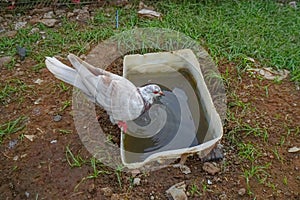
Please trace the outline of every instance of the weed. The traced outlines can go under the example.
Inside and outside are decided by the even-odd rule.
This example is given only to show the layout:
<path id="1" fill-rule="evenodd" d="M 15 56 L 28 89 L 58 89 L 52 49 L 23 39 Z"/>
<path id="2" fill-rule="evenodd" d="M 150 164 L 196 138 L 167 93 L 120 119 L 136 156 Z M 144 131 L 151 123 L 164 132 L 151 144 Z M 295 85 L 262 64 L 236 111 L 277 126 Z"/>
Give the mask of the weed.
<path id="1" fill-rule="evenodd" d="M 276 147 L 272 150 L 274 154 L 278 161 L 279 160 L 282 164 L 283 162 L 284 161 L 282 157 L 279 153 L 277 148 Z"/>
<path id="2" fill-rule="evenodd" d="M 59 129 L 59 132 L 63 134 L 69 134 L 73 132 L 71 130 Z"/>
<path id="3" fill-rule="evenodd" d="M 244 172 L 243 176 L 245 177 L 247 188 L 248 194 L 250 195 L 252 194 L 250 184 L 250 179 L 254 177 L 262 184 L 266 182 L 266 181 L 269 176 L 269 175 L 266 171 L 266 169 L 268 169 L 270 165 L 270 163 L 269 163 L 264 166 L 256 166 L 252 165 L 250 169 L 244 170 Z"/>
<path id="4" fill-rule="evenodd" d="M 71 105 L 71 101 L 69 100 L 67 100 L 62 103 L 63 104 L 60 109 L 60 112 L 64 111 L 65 109 Z"/>
<path id="5" fill-rule="evenodd" d="M 4 105 L 8 104 L 9 103 L 16 98 L 12 96 L 15 94 L 19 94 L 16 96 L 20 96 L 20 93 L 26 91 L 26 90 L 28 87 L 25 83 L 18 79 L 14 79 L 7 81 L 3 86 L 0 82 L 0 89 L 1 87 L 0 94 L 0 102 Z"/>
<path id="6" fill-rule="evenodd" d="M 5 123 L 1 125 L 0 126 L 0 145 L 3 141 L 3 138 L 7 135 L 15 133 L 18 131 L 22 130 L 25 126 L 25 124 L 24 123 L 27 118 L 23 116 L 21 116 L 16 119 Z"/>
<path id="7" fill-rule="evenodd" d="M 250 142 L 246 144 L 241 142 L 241 143 L 236 144 L 238 145 L 238 151 L 239 149 L 238 155 L 245 159 L 246 159 L 252 162 L 257 159 L 258 156 L 260 156 L 260 153 Z"/>
<path id="8" fill-rule="evenodd" d="M 193 184 L 192 184 L 189 191 L 191 195 L 192 196 L 197 195 L 195 194 L 200 195 L 201 195 L 201 193 L 197 185 L 195 183 Z"/>
<path id="9" fill-rule="evenodd" d="M 20 141 L 24 141 L 23 140 L 25 136 L 25 134 L 23 133 L 21 134 L 20 134 L 18 138 L 19 138 Z"/>
<path id="10" fill-rule="evenodd" d="M 123 165 L 118 165 L 116 169 L 115 170 L 115 174 L 116 174 L 120 189 L 121 188 L 122 188 L 121 174 L 124 167 Z"/>
<path id="11" fill-rule="evenodd" d="M 65 92 L 69 90 L 70 86 L 68 86 L 63 82 L 59 82 L 61 83 L 57 84 L 57 87 L 62 91 L 60 92 Z"/>
<path id="12" fill-rule="evenodd" d="M 284 176 L 283 183 L 284 185 L 288 185 L 288 180 L 286 176 Z"/>
<path id="13" fill-rule="evenodd" d="M 98 161 L 95 157 L 92 157 L 90 161 L 91 165 L 93 169 L 93 174 L 87 177 L 88 178 L 94 178 L 94 179 L 98 177 L 100 173 L 101 174 L 111 174 L 107 171 L 102 170 L 98 170 L 97 166 L 102 164 L 100 163 L 102 162 Z"/>
<path id="14" fill-rule="evenodd" d="M 74 156 L 74 155 L 70 149 L 69 150 L 69 146 L 67 146 L 66 149 L 66 157 L 67 161 L 71 168 L 72 167 L 81 167 L 86 161 L 83 159 L 82 159 L 80 155 Z M 71 162 L 70 160 L 71 158 Z"/>

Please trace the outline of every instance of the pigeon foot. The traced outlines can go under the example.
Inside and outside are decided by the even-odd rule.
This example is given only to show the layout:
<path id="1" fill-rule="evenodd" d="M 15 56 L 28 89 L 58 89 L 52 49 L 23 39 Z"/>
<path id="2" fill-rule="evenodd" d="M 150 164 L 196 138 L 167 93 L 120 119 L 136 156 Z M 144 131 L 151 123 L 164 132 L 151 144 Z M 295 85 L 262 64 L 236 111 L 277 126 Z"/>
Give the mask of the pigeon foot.
<path id="1" fill-rule="evenodd" d="M 126 123 L 127 122 L 120 121 L 118 122 L 118 126 L 125 134 L 127 131 L 127 127 L 128 127 Z"/>

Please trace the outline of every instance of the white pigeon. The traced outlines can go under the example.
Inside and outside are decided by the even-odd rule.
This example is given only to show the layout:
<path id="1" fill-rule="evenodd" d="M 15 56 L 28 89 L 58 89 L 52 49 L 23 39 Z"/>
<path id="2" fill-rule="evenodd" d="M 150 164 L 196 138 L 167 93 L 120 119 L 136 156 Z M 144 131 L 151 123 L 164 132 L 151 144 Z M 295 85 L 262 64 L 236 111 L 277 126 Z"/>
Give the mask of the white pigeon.
<path id="1" fill-rule="evenodd" d="M 111 122 L 118 125 L 125 133 L 127 129 L 126 121 L 134 120 L 150 108 L 153 103 L 155 98 L 163 95 L 163 93 L 158 85 L 154 84 L 150 84 L 142 87 L 137 87 L 131 82 L 128 79 L 95 67 L 82 60 L 73 54 L 69 54 L 68 58 L 74 68 L 69 67 L 53 57 L 46 57 L 45 63 L 49 71 L 55 75 L 55 77 L 78 88 L 93 102 L 104 108 L 110 117 Z"/>

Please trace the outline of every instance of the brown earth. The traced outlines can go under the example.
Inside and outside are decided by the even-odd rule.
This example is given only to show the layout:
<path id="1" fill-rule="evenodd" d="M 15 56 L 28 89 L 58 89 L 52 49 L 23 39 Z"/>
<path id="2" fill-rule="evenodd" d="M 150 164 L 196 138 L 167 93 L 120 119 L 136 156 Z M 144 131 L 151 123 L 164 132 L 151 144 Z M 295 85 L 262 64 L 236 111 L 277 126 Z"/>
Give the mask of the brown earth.
<path id="1" fill-rule="evenodd" d="M 21 91 L 14 93 L 1 104 L 0 124 L 13 120 L 21 116 L 27 116 L 24 129 L 5 137 L 0 147 L 0 199 L 151 199 L 167 199 L 165 191 L 173 185 L 182 181 L 186 183 L 190 199 L 300 199 L 300 152 L 288 153 L 288 149 L 295 146 L 300 148 L 300 92 L 296 88 L 295 83 L 290 82 L 288 78 L 281 82 L 269 81 L 252 75 L 244 71 L 238 73 L 234 63 L 224 61 L 219 63 L 219 70 L 226 79 L 226 84 L 228 103 L 228 117 L 224 126 L 224 136 L 221 143 L 224 147 L 225 157 L 222 161 L 215 163 L 222 171 L 213 176 L 202 170 L 203 162 L 196 156 L 188 158 L 186 165 L 191 169 L 191 173 L 186 175 L 177 168 L 171 166 L 160 170 L 137 175 L 141 180 L 141 185 L 133 186 L 132 182 L 133 178 L 131 174 L 124 172 L 120 174 L 120 185 L 116 171 L 105 166 L 97 165 L 98 169 L 103 171 L 95 178 L 88 178 L 93 172 L 90 162 L 91 156 L 82 143 L 75 129 L 70 106 L 63 110 L 64 102 L 72 100 L 72 87 L 65 91 L 61 89 L 60 82 L 45 68 L 36 73 L 31 67 L 37 63 L 27 58 L 20 65 L 12 70 L 1 68 L 1 90 L 6 83 L 17 86 L 28 85 Z M 70 167 L 67 160 L 66 153 L 67 146 L 75 156 L 80 155 L 86 162 L 79 167 Z M 116 127 L 111 125 L 102 112 L 104 119 L 101 124 L 106 124 L 113 133 L 113 141 L 119 143 L 119 131 Z M 243 144 L 252 144 L 256 149 L 247 149 L 252 152 L 254 160 L 243 158 Z M 267 132 L 249 132 L 239 125 L 246 124 L 252 127 L 259 127 Z M 247 187 L 245 176 L 245 171 L 250 169 L 254 172 Z M 109 69 L 115 72 L 120 72 L 122 68 L 120 60 Z M 248 189 L 252 193 L 239 194 L 240 189 Z M 104 195 L 104 188 L 109 188 L 113 193 Z M 35 135 L 33 141 L 28 140 L 24 135 Z M 56 122 L 53 117 L 58 114 L 63 118 Z M 44 80 L 41 84 L 33 83 L 38 79 Z M 12 141 L 17 141 L 17 145 L 11 145 Z M 69 130 L 68 134 L 60 130 Z M 213 184 L 208 184 L 209 179 Z M 194 192 L 196 187 L 198 192 Z"/>

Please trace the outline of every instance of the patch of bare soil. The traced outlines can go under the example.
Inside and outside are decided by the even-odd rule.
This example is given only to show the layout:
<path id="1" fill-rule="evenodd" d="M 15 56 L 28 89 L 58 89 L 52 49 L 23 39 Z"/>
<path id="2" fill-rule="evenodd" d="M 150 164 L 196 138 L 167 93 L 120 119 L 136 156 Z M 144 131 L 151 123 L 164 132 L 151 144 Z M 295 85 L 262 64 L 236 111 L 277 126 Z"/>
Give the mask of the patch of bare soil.
<path id="1" fill-rule="evenodd" d="M 22 116 L 27 116 L 26 128 L 18 132 L 5 137 L 3 142 L 0 146 L 1 153 L 0 160 L 0 199 L 125 199 L 167 199 L 165 191 L 174 184 L 182 181 L 186 182 L 189 199 L 252 199 L 299 199 L 299 190 L 300 186 L 299 173 L 300 164 L 299 153 L 288 153 L 288 149 L 294 146 L 300 147 L 299 129 L 300 105 L 299 107 L 300 93 L 295 88 L 294 83 L 285 80 L 280 83 L 258 79 L 245 72 L 237 74 L 233 63 L 224 63 L 220 65 L 221 73 L 228 71 L 227 86 L 229 110 L 240 123 L 245 123 L 252 127 L 257 125 L 267 131 L 267 139 L 263 137 L 252 134 L 247 135 L 245 130 L 237 130 L 238 124 L 236 120 L 228 119 L 224 127 L 225 133 L 222 143 L 224 145 L 225 159 L 215 164 L 222 170 L 213 176 L 203 170 L 203 164 L 197 156 L 190 157 L 185 164 L 192 170 L 190 174 L 185 175 L 178 168 L 170 167 L 156 171 L 138 175 L 141 180 L 140 185 L 134 187 L 132 174 L 120 173 L 120 183 L 116 171 L 103 166 L 98 166 L 102 171 L 97 178 L 85 178 L 94 173 L 90 163 L 91 156 L 85 149 L 76 132 L 72 118 L 71 105 L 62 110 L 65 101 L 71 101 L 72 89 L 63 90 L 60 83 L 46 68 L 35 73 L 31 68 L 34 63 L 28 57 L 17 70 L 1 69 L 1 85 L 17 79 L 29 86 L 24 90 L 12 95 L 7 105 L 1 105 L 1 124 Z M 239 143 L 232 140 L 234 136 L 237 141 L 254 145 L 261 154 L 254 162 L 241 158 Z M 66 158 L 66 152 L 67 146 L 75 156 L 79 155 L 87 162 L 78 167 L 70 167 Z M 108 118 L 103 118 L 102 125 L 107 125 L 114 142 L 119 143 L 119 129 L 109 124 Z M 245 176 L 245 170 L 253 170 L 252 166 L 269 166 L 265 168 L 256 168 L 258 172 L 249 178 L 249 186 L 247 187 Z M 116 64 L 111 66 L 109 70 L 120 73 L 122 66 L 120 60 Z M 35 135 L 32 142 L 21 135 Z M 57 114 L 62 116 L 61 120 L 55 122 L 54 118 Z M 10 141 L 17 141 L 17 145 L 11 146 Z M 39 84 L 33 82 L 38 79 L 44 80 Z M 247 189 L 253 193 L 248 195 Z M 39 99 L 38 105 L 34 103 Z M 62 131 L 66 129 L 69 133 Z"/>
<path id="2" fill-rule="evenodd" d="M 224 136 L 221 142 L 224 148 L 225 158 L 221 161 L 214 163 L 221 171 L 212 176 L 203 169 L 203 162 L 196 156 L 189 157 L 185 164 L 191 169 L 191 173 L 185 174 L 172 166 L 160 170 L 136 175 L 141 180 L 139 185 L 133 185 L 134 176 L 128 173 L 116 171 L 98 163 L 96 167 L 99 173 L 95 179 L 91 175 L 95 174 L 91 162 L 92 155 L 86 150 L 77 133 L 74 124 L 71 107 L 72 95 L 72 87 L 59 81 L 46 68 L 36 72 L 32 68 L 36 63 L 28 57 L 12 70 L 4 68 L 0 69 L 0 74 L 1 91 L 7 84 L 20 89 L 11 92 L 4 102 L 0 102 L 0 125 L 25 115 L 25 128 L 15 133 L 5 136 L 0 146 L 0 199 L 167 199 L 166 190 L 175 184 L 184 181 L 187 186 L 186 193 L 190 199 L 300 199 L 300 152 L 291 153 L 287 151 L 292 147 L 300 147 L 300 93 L 292 82 L 286 79 L 279 83 L 255 77 L 247 72 L 237 72 L 234 63 L 223 62 L 219 63 L 219 70 L 225 78 L 228 102 L 228 114 L 224 129 Z M 97 112 L 100 116 L 100 123 L 106 133 L 111 136 L 112 141 L 119 144 L 120 140 L 118 127 L 112 125 L 104 111 L 97 107 Z M 121 75 L 123 60 L 119 59 L 107 69 Z M 69 149 L 80 162 L 78 167 L 71 167 L 69 162 L 74 163 L 70 155 L 65 152 Z M 34 136 L 32 142 L 24 136 Z M 39 79 L 43 81 L 39 83 L 34 82 Z"/>

